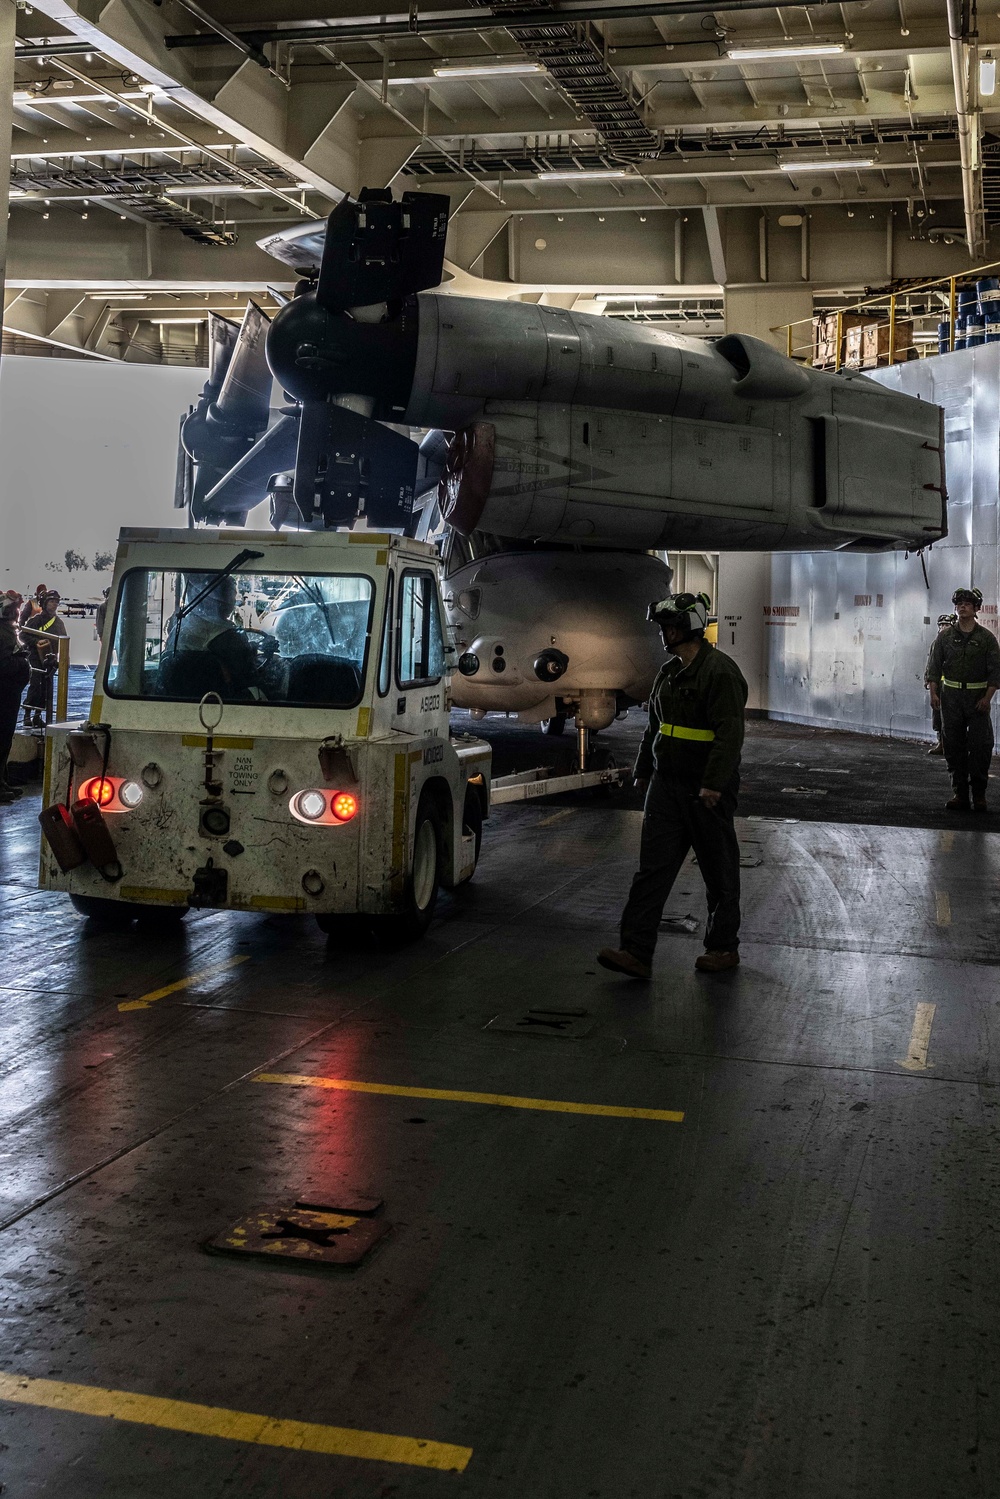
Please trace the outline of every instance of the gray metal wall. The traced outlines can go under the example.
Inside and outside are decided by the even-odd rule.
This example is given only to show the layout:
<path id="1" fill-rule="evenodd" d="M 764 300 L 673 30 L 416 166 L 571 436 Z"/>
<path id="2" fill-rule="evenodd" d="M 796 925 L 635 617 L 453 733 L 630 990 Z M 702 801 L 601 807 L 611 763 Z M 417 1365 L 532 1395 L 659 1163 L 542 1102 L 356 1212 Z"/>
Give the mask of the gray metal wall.
<path id="1" fill-rule="evenodd" d="M 949 535 L 921 557 L 914 555 L 780 554 L 772 558 L 770 594 L 764 605 L 767 703 L 771 717 L 878 734 L 929 737 L 929 711 L 922 673 L 939 614 L 950 611 L 950 597 L 956 586 L 975 584 L 985 595 L 981 623 L 998 632 L 998 494 L 1000 490 L 1000 343 L 877 371 L 872 377 L 891 387 L 935 402 L 945 408 Z"/>

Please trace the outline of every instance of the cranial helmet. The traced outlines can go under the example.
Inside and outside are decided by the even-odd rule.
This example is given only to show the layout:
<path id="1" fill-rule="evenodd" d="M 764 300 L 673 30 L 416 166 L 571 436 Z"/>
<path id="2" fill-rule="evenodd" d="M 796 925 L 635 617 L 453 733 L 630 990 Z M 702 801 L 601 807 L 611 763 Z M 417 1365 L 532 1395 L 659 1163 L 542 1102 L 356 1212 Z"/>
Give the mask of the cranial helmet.
<path id="1" fill-rule="evenodd" d="M 705 632 L 708 622 L 708 613 L 711 602 L 709 595 L 702 593 L 695 595 L 690 593 L 671 594 L 659 602 L 650 604 L 647 611 L 647 620 L 658 625 L 663 630 L 668 624 L 686 631 L 685 640 Z"/>
<path id="2" fill-rule="evenodd" d="M 957 623 L 957 615 L 953 613 L 940 615 L 937 622 L 939 628 L 948 625 L 953 625 Z"/>
<path id="3" fill-rule="evenodd" d="M 982 606 L 983 600 L 983 596 L 981 592 L 978 588 L 957 588 L 952 597 L 952 602 L 957 605 L 962 602 L 970 602 L 974 604 L 977 610 Z"/>

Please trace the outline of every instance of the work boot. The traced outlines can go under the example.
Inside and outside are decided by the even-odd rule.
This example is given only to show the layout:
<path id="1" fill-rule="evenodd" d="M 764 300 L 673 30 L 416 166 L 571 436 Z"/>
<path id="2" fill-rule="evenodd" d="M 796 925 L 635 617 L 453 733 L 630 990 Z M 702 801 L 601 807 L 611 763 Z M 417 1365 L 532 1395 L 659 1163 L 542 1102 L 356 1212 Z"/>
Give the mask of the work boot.
<path id="1" fill-rule="evenodd" d="M 740 959 L 738 951 L 718 951 L 710 950 L 699 956 L 695 961 L 695 969 L 701 972 L 713 973 L 739 967 Z"/>
<path id="2" fill-rule="evenodd" d="M 974 813 L 981 814 L 988 812 L 988 805 L 985 797 L 978 797 L 973 799 L 972 809 Z"/>
<path id="3" fill-rule="evenodd" d="M 943 756 L 943 747 L 940 741 L 938 741 L 928 749 L 927 754 L 930 756 Z"/>
<path id="4" fill-rule="evenodd" d="M 648 981 L 651 977 L 651 967 L 624 949 L 602 948 L 597 956 L 597 961 L 605 968 L 635 979 Z"/>
<path id="5" fill-rule="evenodd" d="M 956 793 L 946 804 L 946 810 L 957 812 L 968 812 L 971 810 L 967 793 Z"/>

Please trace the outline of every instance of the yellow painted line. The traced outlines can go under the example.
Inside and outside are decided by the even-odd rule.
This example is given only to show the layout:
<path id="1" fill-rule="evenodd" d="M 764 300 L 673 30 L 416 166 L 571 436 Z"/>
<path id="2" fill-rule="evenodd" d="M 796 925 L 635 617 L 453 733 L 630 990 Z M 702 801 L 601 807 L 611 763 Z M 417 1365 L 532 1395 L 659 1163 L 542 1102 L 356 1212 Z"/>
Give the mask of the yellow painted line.
<path id="1" fill-rule="evenodd" d="M 906 1057 L 899 1065 L 908 1070 L 915 1071 L 927 1070 L 932 1064 L 928 1063 L 927 1057 L 936 1005 L 928 1003 L 919 1003 L 917 1006 Z"/>
<path id="2" fill-rule="evenodd" d="M 254 737 L 236 736 L 224 736 L 214 735 L 213 740 L 213 748 L 218 749 L 251 750 L 256 746 Z M 207 739 L 205 735 L 185 734 L 181 736 L 182 747 L 198 748 L 203 749 L 207 748 Z"/>
<path id="3" fill-rule="evenodd" d="M 120 1013 L 148 1009 L 153 1003 L 174 993 L 188 989 L 202 980 L 237 966 L 248 961 L 249 954 L 241 954 L 230 958 L 201 970 L 187 977 L 146 994 L 135 1000 L 122 1003 L 117 1006 Z"/>
<path id="4" fill-rule="evenodd" d="M 155 887 L 134 887 L 122 885 L 119 890 L 120 898 L 127 901 L 150 902 L 174 905 L 186 904 L 191 891 L 183 889 L 170 889 Z"/>
<path id="5" fill-rule="evenodd" d="M 548 826 L 556 821 L 575 814 L 576 808 L 567 808 L 558 811 L 542 819 L 538 822 L 537 826 L 542 827 Z"/>
<path id="6" fill-rule="evenodd" d="M 936 924 L 943 927 L 951 925 L 951 911 L 949 894 L 944 891 L 935 891 Z"/>
<path id="7" fill-rule="evenodd" d="M 315 1087 L 325 1089 L 519 1108 L 523 1109 L 611 1117 L 643 1119 L 677 1123 L 683 1122 L 684 1112 L 521 1097 L 498 1094 L 401 1086 L 307 1075 L 259 1073 L 252 1078 L 254 1082 Z"/>
<path id="8" fill-rule="evenodd" d="M 90 712 L 90 719 L 92 723 L 100 723 L 104 708 L 104 698 L 103 694 L 95 692 L 92 697 Z"/>
<path id="9" fill-rule="evenodd" d="M 450 1444 L 316 1423 L 268 1417 L 264 1415 L 74 1383 L 0 1373 L 0 1400 L 13 1403 L 266 1446 L 460 1472 L 465 1471 L 473 1449 Z"/>
<path id="10" fill-rule="evenodd" d="M 304 898 L 292 896 L 277 896 L 255 895 L 250 898 L 249 907 L 256 910 L 267 910 L 291 912 L 303 911 L 307 907 Z"/>
<path id="11" fill-rule="evenodd" d="M 940 838 L 940 848 L 942 852 L 949 853 L 953 851 L 954 847 L 955 834 L 954 830 L 941 831 Z"/>

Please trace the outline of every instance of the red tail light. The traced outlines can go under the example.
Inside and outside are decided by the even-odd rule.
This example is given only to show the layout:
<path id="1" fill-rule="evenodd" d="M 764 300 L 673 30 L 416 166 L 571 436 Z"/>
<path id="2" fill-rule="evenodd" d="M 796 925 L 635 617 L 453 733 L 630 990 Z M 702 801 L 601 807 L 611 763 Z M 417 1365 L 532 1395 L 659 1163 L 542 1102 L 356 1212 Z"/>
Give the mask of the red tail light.
<path id="1" fill-rule="evenodd" d="M 115 799 L 116 787 L 112 778 L 100 777 L 88 780 L 80 788 L 80 799 L 90 801 L 103 808 Z"/>
<path id="2" fill-rule="evenodd" d="M 358 810 L 358 800 L 352 793 L 342 793 L 335 794 L 332 800 L 331 809 L 335 817 L 341 822 L 345 822 L 353 818 Z"/>

